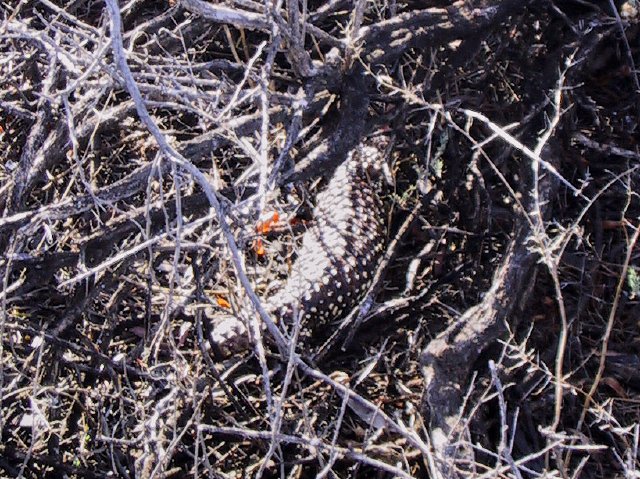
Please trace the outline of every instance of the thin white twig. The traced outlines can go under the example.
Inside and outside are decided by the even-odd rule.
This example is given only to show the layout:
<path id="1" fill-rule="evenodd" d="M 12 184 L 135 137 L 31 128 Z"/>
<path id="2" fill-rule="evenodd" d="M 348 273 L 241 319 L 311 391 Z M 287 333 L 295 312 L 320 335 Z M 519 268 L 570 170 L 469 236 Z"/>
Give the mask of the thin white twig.
<path id="1" fill-rule="evenodd" d="M 138 114 L 141 120 L 150 131 L 164 155 L 171 161 L 175 162 L 189 173 L 203 190 L 209 202 L 214 209 L 231 255 L 234 268 L 247 295 L 283 354 L 287 351 L 286 341 L 276 324 L 265 311 L 261 304 L 260 300 L 254 291 L 243 267 L 243 263 L 234 237 L 227 222 L 225 213 L 212 187 L 204 174 L 172 147 L 147 110 L 139 89 L 134 79 L 127 63 L 122 41 L 121 22 L 119 8 L 115 0 L 105 0 L 109 14 L 113 49 L 116 63 L 124 79 L 127 90 L 132 97 Z"/>
<path id="2" fill-rule="evenodd" d="M 502 139 L 515 148 L 523 153 L 532 160 L 539 163 L 559 180 L 577 196 L 586 199 L 579 189 L 574 186 L 560 174 L 554 166 L 542 158 L 537 154 L 506 131 L 506 130 L 490 120 L 484 114 L 468 109 L 460 110 L 468 117 L 480 120 Z"/>
<path id="3" fill-rule="evenodd" d="M 180 0 L 181 5 L 186 9 L 203 17 L 213 22 L 233 25 L 239 28 L 243 28 L 255 30 L 270 31 L 270 23 L 265 15 L 251 12 L 228 8 L 221 5 L 215 5 L 199 0 Z"/>
<path id="4" fill-rule="evenodd" d="M 340 448 L 339 452 L 341 456 L 387 472 L 399 477 L 406 479 L 413 479 L 415 477 L 398 468 L 379 460 L 364 455 L 352 449 Z M 261 440 L 266 441 L 271 439 L 271 431 L 259 431 L 236 427 L 219 427 L 204 425 L 199 425 L 199 429 L 205 432 L 222 435 L 230 435 L 252 440 Z M 278 441 L 297 445 L 311 449 L 329 450 L 330 446 L 316 438 L 284 434 L 280 434 Z"/>

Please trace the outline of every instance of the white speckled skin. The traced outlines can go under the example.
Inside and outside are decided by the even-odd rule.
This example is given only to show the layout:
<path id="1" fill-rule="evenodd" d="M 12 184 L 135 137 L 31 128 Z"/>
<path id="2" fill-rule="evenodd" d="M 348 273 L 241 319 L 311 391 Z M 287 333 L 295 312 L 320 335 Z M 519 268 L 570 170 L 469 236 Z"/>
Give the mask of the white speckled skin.
<path id="1" fill-rule="evenodd" d="M 317 195 L 313 224 L 305 233 L 290 275 L 278 292 L 264 300 L 265 308 L 276 321 L 292 322 L 294 312 L 304 312 L 303 323 L 334 319 L 347 313 L 358 304 L 370 284 L 386 240 L 385 213 L 380 193 L 384 182 L 382 171 L 386 142 L 384 138 L 368 144 L 362 145 L 351 151 L 347 158 L 335 171 L 324 190 Z M 247 347 L 246 328 L 238 318 L 226 316 L 214 319 L 211 339 L 223 352 L 229 352 Z"/>
<path id="2" fill-rule="evenodd" d="M 324 190 L 318 194 L 313 214 L 315 222 L 304 234 L 302 244 L 290 275 L 282 288 L 266 302 L 267 310 L 274 313 L 278 319 L 290 322 L 294 307 L 299 311 L 304 310 L 303 319 L 333 319 L 351 310 L 360 300 L 370 283 L 385 242 L 385 218 L 382 201 L 379 195 L 382 181 L 381 164 L 385 151 L 371 146 L 361 146 L 351 152 L 346 160 L 336 170 Z"/>

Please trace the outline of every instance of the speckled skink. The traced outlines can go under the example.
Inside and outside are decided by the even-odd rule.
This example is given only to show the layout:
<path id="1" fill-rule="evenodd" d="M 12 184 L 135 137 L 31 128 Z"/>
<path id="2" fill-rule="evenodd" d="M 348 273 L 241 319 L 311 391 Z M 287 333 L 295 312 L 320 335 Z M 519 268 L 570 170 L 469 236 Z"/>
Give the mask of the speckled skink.
<path id="1" fill-rule="evenodd" d="M 387 138 L 378 138 L 360 145 L 350 152 L 345 160 L 335 171 L 322 191 L 318 194 L 313 212 L 314 222 L 305 233 L 289 276 L 280 289 L 273 295 L 263 299 L 264 307 L 276 321 L 292 322 L 294 312 L 303 312 L 303 323 L 313 328 L 312 322 L 335 319 L 349 312 L 359 302 L 369 286 L 386 241 L 386 216 L 381 195 L 384 184 L 382 169 Z M 225 350 L 236 349 L 239 337 L 246 335 L 244 325 L 238 320 L 226 319 L 213 322 L 212 340 Z"/>

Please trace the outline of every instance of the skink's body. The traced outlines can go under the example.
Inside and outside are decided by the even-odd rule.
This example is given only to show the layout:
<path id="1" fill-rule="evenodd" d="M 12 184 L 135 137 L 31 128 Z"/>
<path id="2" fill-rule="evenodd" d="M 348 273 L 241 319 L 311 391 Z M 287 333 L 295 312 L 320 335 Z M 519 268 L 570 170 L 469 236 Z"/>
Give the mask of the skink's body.
<path id="1" fill-rule="evenodd" d="M 386 237 L 385 215 L 381 193 L 383 182 L 382 168 L 386 141 L 379 139 L 356 147 L 335 171 L 324 188 L 317 196 L 312 226 L 305 232 L 289 277 L 273 296 L 264 298 L 264 307 L 274 320 L 291 323 L 294 313 L 303 313 L 302 319 L 305 325 L 313 329 L 314 322 L 335 319 L 345 314 L 358 304 L 370 284 L 384 246 Z M 231 317 L 214 319 L 211 339 L 223 350 L 236 350 L 239 344 L 246 344 L 246 328 L 238 319 Z"/>

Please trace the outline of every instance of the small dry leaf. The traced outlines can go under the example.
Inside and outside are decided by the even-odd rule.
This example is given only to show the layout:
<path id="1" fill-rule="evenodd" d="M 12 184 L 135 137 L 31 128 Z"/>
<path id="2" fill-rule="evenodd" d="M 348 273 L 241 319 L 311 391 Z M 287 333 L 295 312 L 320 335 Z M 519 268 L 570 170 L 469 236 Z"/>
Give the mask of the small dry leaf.
<path id="1" fill-rule="evenodd" d="M 263 256 L 265 255 L 265 251 L 263 243 L 261 239 L 257 238 L 253 243 L 253 248 L 255 252 L 258 256 Z"/>
<path id="2" fill-rule="evenodd" d="M 230 309 L 231 307 L 230 303 L 224 298 L 220 296 L 217 296 L 216 299 L 217 304 L 221 307 L 225 308 Z"/>
<path id="3" fill-rule="evenodd" d="M 256 230 L 260 233 L 265 234 L 271 231 L 273 224 L 279 221 L 279 213 L 276 211 L 269 216 L 264 220 L 259 221 L 257 225 Z"/>

